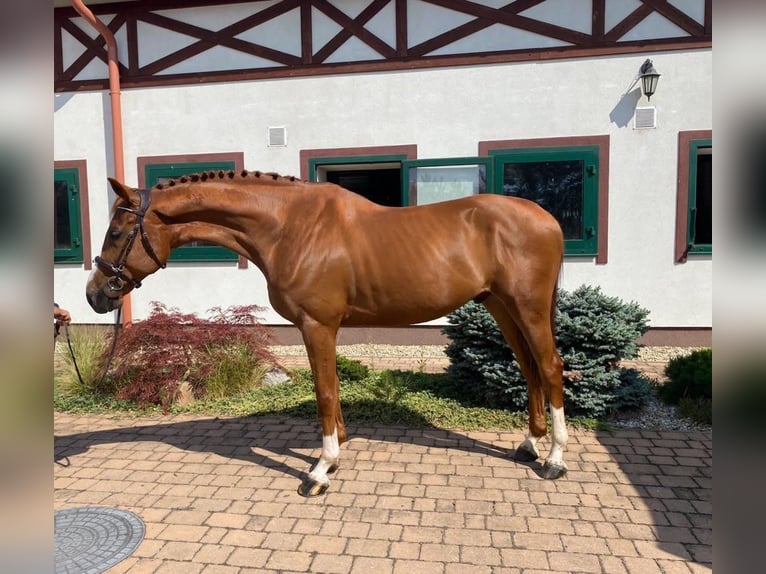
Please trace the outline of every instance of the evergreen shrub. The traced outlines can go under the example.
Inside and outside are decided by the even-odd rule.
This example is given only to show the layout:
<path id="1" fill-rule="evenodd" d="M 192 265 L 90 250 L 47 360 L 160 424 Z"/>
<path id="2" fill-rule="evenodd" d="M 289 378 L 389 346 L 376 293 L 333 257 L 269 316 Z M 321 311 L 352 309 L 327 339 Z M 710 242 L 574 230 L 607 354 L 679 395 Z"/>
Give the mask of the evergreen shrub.
<path id="1" fill-rule="evenodd" d="M 668 381 L 659 388 L 659 395 L 667 404 L 678 405 L 682 398 L 701 398 L 712 399 L 712 348 L 696 349 L 687 355 L 677 356 L 668 361 L 664 371 Z"/>
<path id="2" fill-rule="evenodd" d="M 619 361 L 634 358 L 638 352 L 637 339 L 648 330 L 648 310 L 633 302 L 627 303 L 616 297 L 610 297 L 602 293 L 600 288 L 584 285 L 570 293 L 559 288 L 556 315 L 558 349 L 564 362 L 564 371 L 576 371 L 580 375 L 564 382 L 565 408 L 568 414 L 600 418 L 612 411 L 641 408 L 653 391 L 649 383 L 638 371 L 619 368 Z M 448 373 L 466 387 L 467 391 L 484 403 L 520 411 L 526 410 L 528 402 L 526 384 L 518 364 L 493 318 L 482 305 L 471 302 L 448 315 L 449 325 L 442 330 L 451 340 L 445 351 L 450 360 Z"/>
<path id="3" fill-rule="evenodd" d="M 336 366 L 339 379 L 343 381 L 359 381 L 366 378 L 369 374 L 369 368 L 358 360 L 348 358 L 342 355 L 336 355 Z"/>

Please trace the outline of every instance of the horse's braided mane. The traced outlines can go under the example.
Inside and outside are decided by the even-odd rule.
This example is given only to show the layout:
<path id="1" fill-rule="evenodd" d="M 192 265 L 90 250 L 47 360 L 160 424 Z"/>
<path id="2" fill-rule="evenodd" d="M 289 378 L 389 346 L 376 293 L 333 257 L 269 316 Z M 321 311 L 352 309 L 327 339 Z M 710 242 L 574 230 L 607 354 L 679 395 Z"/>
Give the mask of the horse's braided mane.
<path id="1" fill-rule="evenodd" d="M 294 176 L 284 176 L 274 172 L 267 172 L 242 170 L 239 174 L 233 170 L 221 170 L 217 171 L 209 171 L 184 175 L 171 179 L 164 183 L 157 183 L 153 189 L 161 190 L 167 187 L 172 187 L 178 184 L 184 184 L 190 182 L 194 183 L 227 179 L 241 179 L 251 178 L 258 180 L 287 181 L 291 182 L 302 181 Z"/>

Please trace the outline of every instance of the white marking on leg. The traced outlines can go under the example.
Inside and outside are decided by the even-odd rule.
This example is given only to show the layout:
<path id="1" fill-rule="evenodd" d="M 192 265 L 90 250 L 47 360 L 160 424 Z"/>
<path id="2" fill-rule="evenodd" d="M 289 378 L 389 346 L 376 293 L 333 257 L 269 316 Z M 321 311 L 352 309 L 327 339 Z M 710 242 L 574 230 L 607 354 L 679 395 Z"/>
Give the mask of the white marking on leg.
<path id="1" fill-rule="evenodd" d="M 337 463 L 340 453 L 340 447 L 337 432 L 335 428 L 332 435 L 323 435 L 323 441 L 322 452 L 319 459 L 309 474 L 310 478 L 322 484 L 329 484 L 329 479 L 326 475 L 332 466 Z"/>
<path id="2" fill-rule="evenodd" d="M 523 442 L 520 444 L 519 448 L 526 451 L 531 452 L 538 456 L 539 456 L 539 452 L 537 448 L 537 443 L 540 438 L 535 436 L 528 432 Z"/>
<path id="3" fill-rule="evenodd" d="M 566 449 L 566 445 L 568 440 L 568 431 L 567 431 L 563 407 L 559 408 L 555 408 L 551 405 L 550 409 L 552 428 L 551 434 L 552 444 L 551 450 L 548 458 L 548 462 L 566 467 L 563 457 L 563 453 Z"/>

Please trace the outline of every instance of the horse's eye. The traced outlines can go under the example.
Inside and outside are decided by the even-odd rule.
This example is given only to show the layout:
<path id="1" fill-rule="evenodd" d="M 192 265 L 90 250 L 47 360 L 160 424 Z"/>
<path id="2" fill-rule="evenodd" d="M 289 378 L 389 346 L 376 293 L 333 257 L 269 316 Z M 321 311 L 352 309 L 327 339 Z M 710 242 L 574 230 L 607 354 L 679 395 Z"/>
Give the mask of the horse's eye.
<path id="1" fill-rule="evenodd" d="M 122 234 L 122 232 L 118 229 L 112 229 L 114 230 L 110 230 L 109 235 L 111 239 L 119 239 Z"/>

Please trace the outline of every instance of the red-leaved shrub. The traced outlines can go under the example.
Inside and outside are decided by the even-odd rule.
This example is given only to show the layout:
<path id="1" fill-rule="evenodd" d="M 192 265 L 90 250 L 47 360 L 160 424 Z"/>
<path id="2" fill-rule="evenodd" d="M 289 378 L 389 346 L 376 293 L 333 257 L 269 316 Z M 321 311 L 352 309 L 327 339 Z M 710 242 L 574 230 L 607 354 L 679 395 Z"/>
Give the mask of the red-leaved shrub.
<path id="1" fill-rule="evenodd" d="M 267 364 L 278 367 L 278 362 L 268 349 L 272 336 L 271 330 L 259 322 L 256 315 L 263 309 L 255 305 L 224 308 L 216 307 L 209 309 L 210 319 L 202 319 L 193 314 L 185 314 L 154 301 L 150 315 L 146 320 L 138 321 L 123 329 L 117 341 L 110 374 L 117 384 L 116 398 L 123 400 L 133 400 L 140 405 L 157 404 L 167 408 L 176 398 L 182 383 L 188 382 L 195 397 L 204 397 L 206 381 L 216 368 L 232 354 L 232 349 L 236 349 L 239 355 L 244 351 L 253 366 Z"/>

